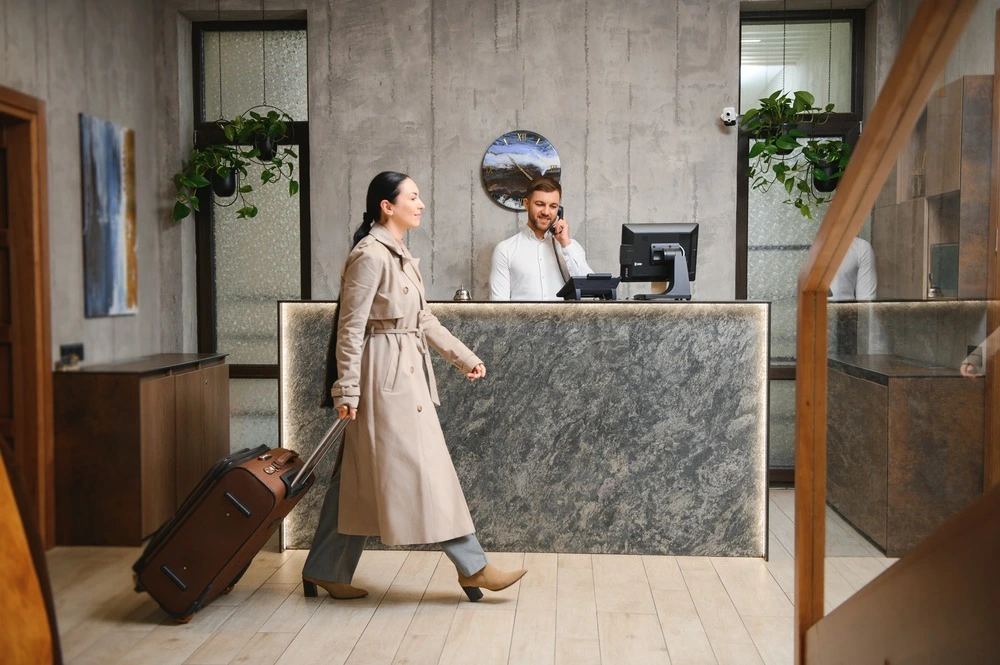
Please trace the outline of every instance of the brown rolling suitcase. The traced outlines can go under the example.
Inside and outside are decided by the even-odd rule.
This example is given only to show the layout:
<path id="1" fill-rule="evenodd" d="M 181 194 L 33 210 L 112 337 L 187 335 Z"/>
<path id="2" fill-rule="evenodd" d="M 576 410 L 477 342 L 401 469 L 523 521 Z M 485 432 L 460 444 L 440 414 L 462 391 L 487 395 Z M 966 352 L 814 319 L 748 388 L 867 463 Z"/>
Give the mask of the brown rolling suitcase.
<path id="1" fill-rule="evenodd" d="M 307 461 L 303 461 L 294 451 L 278 448 L 244 449 L 216 463 L 187 498 L 176 515 L 155 533 L 133 568 L 136 591 L 149 593 L 169 615 L 181 622 L 187 622 L 194 613 L 220 595 L 230 591 L 284 518 L 314 483 L 313 469 L 339 438 L 350 419 L 337 421 Z"/>

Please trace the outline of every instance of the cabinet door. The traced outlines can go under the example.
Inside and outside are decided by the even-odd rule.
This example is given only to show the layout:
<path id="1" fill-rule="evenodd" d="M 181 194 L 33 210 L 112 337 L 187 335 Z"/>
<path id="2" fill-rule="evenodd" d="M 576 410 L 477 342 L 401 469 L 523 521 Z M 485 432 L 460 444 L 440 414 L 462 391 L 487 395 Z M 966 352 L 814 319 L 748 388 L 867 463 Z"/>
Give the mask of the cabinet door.
<path id="1" fill-rule="evenodd" d="M 176 402 L 176 504 L 180 505 L 206 472 L 215 462 L 229 454 L 229 380 L 228 365 L 220 364 L 181 374 L 175 376 Z"/>
<path id="2" fill-rule="evenodd" d="M 175 513 L 177 505 L 175 479 L 175 376 L 166 375 L 142 378 L 140 382 L 140 437 L 141 441 L 140 466 L 142 500 L 141 505 L 141 523 L 142 537 L 148 536 Z"/>

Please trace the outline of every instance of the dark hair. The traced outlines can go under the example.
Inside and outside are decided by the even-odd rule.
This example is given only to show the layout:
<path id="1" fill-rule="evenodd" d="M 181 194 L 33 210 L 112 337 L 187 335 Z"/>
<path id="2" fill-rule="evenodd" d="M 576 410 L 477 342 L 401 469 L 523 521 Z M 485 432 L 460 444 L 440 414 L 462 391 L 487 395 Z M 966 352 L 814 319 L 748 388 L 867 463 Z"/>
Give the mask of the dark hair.
<path id="1" fill-rule="evenodd" d="M 354 234 L 352 247 L 357 245 L 359 241 L 369 234 L 375 222 L 381 220 L 381 201 L 386 200 L 394 203 L 399 194 L 401 185 L 409 176 L 403 173 L 391 171 L 384 171 L 375 176 L 369 184 L 366 199 L 366 210 L 363 215 L 363 223 Z"/>
<path id="2" fill-rule="evenodd" d="M 561 198 L 562 191 L 561 186 L 557 180 L 547 176 L 541 176 L 531 181 L 528 186 L 525 195 L 525 199 L 530 198 L 531 194 L 536 191 L 551 192 L 559 192 Z"/>

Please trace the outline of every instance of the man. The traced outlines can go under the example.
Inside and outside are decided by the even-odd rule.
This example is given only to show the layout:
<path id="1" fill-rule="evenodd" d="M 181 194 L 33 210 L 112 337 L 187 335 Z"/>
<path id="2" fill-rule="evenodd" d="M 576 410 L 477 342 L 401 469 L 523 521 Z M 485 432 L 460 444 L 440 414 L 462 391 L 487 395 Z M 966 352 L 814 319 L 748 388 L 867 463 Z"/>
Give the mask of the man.
<path id="1" fill-rule="evenodd" d="M 877 284 L 877 277 L 872 247 L 868 242 L 860 238 L 854 238 L 845 258 L 834 277 L 830 289 L 830 300 L 852 300 L 861 301 L 874 300 L 876 296 Z"/>
<path id="2" fill-rule="evenodd" d="M 561 198 L 561 185 L 551 178 L 543 176 L 531 181 L 526 192 L 527 224 L 518 234 L 499 243 L 493 252 L 490 284 L 491 300 L 558 300 L 556 294 L 566 282 L 569 276 L 582 276 L 593 272 L 587 263 L 583 246 L 570 238 L 569 227 L 565 219 L 557 219 Z M 560 258 L 565 265 L 560 266 Z"/>

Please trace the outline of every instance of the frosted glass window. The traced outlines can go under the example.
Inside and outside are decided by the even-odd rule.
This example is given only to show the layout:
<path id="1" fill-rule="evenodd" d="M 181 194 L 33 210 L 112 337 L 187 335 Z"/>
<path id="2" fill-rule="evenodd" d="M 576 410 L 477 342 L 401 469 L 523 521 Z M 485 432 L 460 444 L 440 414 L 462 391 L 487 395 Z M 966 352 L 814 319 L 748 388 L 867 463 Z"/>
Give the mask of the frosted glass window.
<path id="1" fill-rule="evenodd" d="M 279 400 L 277 379 L 230 379 L 230 448 L 232 452 L 264 445 L 273 448 L 278 446 L 279 436 Z"/>
<path id="2" fill-rule="evenodd" d="M 747 297 L 752 300 L 766 300 L 771 302 L 771 364 L 794 364 L 796 335 L 797 280 L 798 276 L 829 203 L 821 204 L 812 208 L 813 219 L 805 218 L 794 205 L 783 203 L 789 197 L 780 183 L 775 183 L 767 193 L 750 188 L 748 194 L 748 230 Z M 790 154 L 787 158 L 791 164 L 802 159 L 800 150 Z"/>
<path id="3" fill-rule="evenodd" d="M 255 190 L 248 195 L 260 211 L 254 219 L 237 219 L 238 202 L 228 207 L 213 206 L 217 344 L 218 351 L 230 354 L 228 360 L 229 364 L 277 364 L 277 300 L 300 298 L 301 293 L 300 194 L 289 197 L 287 181 L 259 187 L 262 165 L 249 169 L 249 180 L 255 184 Z M 298 146 L 291 147 L 298 153 Z"/>
<path id="4" fill-rule="evenodd" d="M 795 380 L 770 380 L 769 406 L 770 410 L 769 435 L 769 467 L 793 467 L 795 458 Z"/>
<path id="5" fill-rule="evenodd" d="M 204 86 L 203 121 L 213 121 L 221 117 L 231 118 L 265 102 L 287 112 L 295 122 L 308 120 L 307 89 L 307 46 L 305 30 L 287 31 L 247 31 L 205 32 L 203 43 L 203 76 Z M 220 113 L 220 81 L 222 100 Z M 220 49 L 221 53 L 221 82 L 220 77 Z"/>
<path id="6" fill-rule="evenodd" d="M 850 20 L 831 22 L 745 23 L 741 25 L 740 114 L 758 105 L 758 100 L 780 89 L 787 91 L 807 90 L 815 95 L 816 106 L 823 107 L 830 101 L 835 104 L 835 112 L 846 113 L 851 112 L 852 41 Z M 784 76 L 783 71 L 783 49 L 784 53 Z"/>

